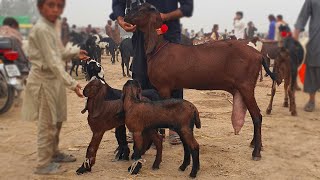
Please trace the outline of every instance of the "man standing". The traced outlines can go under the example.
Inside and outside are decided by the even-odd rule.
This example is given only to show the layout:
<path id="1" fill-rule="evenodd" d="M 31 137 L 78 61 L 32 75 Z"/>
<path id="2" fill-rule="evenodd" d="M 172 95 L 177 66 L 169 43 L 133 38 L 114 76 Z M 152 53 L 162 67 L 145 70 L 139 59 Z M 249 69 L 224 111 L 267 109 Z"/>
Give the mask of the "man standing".
<path id="1" fill-rule="evenodd" d="M 278 15 L 276 20 L 277 20 L 276 24 L 275 35 L 275 40 L 277 41 L 281 41 L 282 39 L 280 33 L 279 28 L 282 24 L 284 26 L 288 24 L 283 20 L 283 16 L 282 15 Z"/>
<path id="2" fill-rule="evenodd" d="M 110 20 L 108 20 L 107 25 L 105 27 L 106 34 L 111 38 L 113 39 L 112 35 L 113 35 L 112 25 L 112 21 Z"/>
<path id="3" fill-rule="evenodd" d="M 243 20 L 243 12 L 239 11 L 237 13 L 236 11 L 236 16 L 235 16 L 233 24 L 234 28 L 234 34 L 237 39 L 244 39 L 245 28 L 246 26 Z"/>
<path id="4" fill-rule="evenodd" d="M 254 38 L 255 34 L 255 33 L 257 30 L 257 29 L 254 25 L 252 21 L 251 20 L 248 24 L 248 25 L 245 31 L 245 39 L 246 39 L 250 40 Z"/>
<path id="5" fill-rule="evenodd" d="M 309 100 L 304 109 L 305 111 L 310 112 L 314 111 L 315 107 L 315 99 L 316 91 L 320 89 L 320 48 L 319 44 L 320 40 L 320 0 L 305 0 L 305 2 L 295 25 L 295 30 L 292 36 L 298 40 L 300 32 L 303 32 L 306 25 L 310 18 L 309 31 L 309 42 L 307 45 L 306 66 L 306 70 L 304 86 L 304 91 L 310 95 Z"/>
<path id="6" fill-rule="evenodd" d="M 221 39 L 218 30 L 219 32 L 219 28 L 218 24 L 214 24 L 212 31 L 211 40 L 212 38 L 215 42 L 216 41 Z"/>
<path id="7" fill-rule="evenodd" d="M 269 21 L 270 21 L 268 34 L 267 39 L 269 40 L 273 40 L 275 39 L 276 27 L 276 19 L 274 15 L 269 15 L 268 17 Z"/>
<path id="8" fill-rule="evenodd" d="M 152 85 L 150 84 L 149 79 L 147 73 L 147 62 L 144 47 L 144 36 L 142 32 L 138 30 L 136 30 L 136 26 L 130 24 L 124 21 L 125 10 L 126 6 L 126 0 L 113 0 L 112 7 L 113 5 L 113 13 L 110 15 L 111 19 L 115 20 L 117 19 L 119 24 L 125 31 L 130 32 L 134 32 L 132 39 L 134 50 L 134 54 L 132 66 L 132 70 L 133 78 L 140 82 L 142 89 L 151 89 Z M 181 37 L 181 30 L 180 23 L 179 19 L 183 17 L 191 17 L 193 10 L 193 0 L 147 0 L 145 1 L 153 5 L 160 11 L 161 17 L 165 23 L 169 28 L 166 34 L 164 34 L 164 38 L 169 41 L 173 43 L 180 43 Z M 171 131 L 170 133 L 170 144 L 180 144 L 181 142 L 179 136 L 175 133 Z M 183 98 L 183 93 L 182 89 L 172 92 L 172 97 L 177 98 Z M 132 0 L 133 3 L 138 3 L 136 2 L 140 0 Z M 177 6 L 180 4 L 180 7 Z"/>
<path id="9" fill-rule="evenodd" d="M 112 37 L 115 42 L 117 45 L 118 46 L 119 46 L 121 41 L 120 30 L 118 22 L 116 20 L 115 24 L 114 29 L 112 32 Z"/>
<path id="10" fill-rule="evenodd" d="M 64 46 L 68 43 L 69 39 L 69 35 L 70 31 L 69 30 L 69 26 L 67 22 L 67 18 L 65 16 L 62 20 L 61 29 L 61 39 Z"/>

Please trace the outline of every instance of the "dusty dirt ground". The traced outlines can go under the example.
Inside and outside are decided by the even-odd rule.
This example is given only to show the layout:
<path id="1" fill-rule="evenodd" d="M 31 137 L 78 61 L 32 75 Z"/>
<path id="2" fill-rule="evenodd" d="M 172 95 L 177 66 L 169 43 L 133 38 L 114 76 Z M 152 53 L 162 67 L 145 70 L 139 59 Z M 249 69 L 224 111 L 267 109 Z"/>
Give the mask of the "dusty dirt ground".
<path id="1" fill-rule="evenodd" d="M 239 136 L 234 136 L 231 121 L 231 105 L 228 99 L 232 100 L 231 96 L 224 92 L 218 91 L 207 91 L 185 90 L 185 98 L 195 104 L 199 109 L 203 128 L 195 131 L 195 135 L 200 145 L 200 158 L 201 168 L 196 179 L 320 179 L 320 121 L 320 103 L 314 113 L 307 113 L 303 111 L 303 107 L 309 96 L 299 91 L 296 96 L 298 113 L 298 117 L 292 117 L 287 109 L 282 107 L 283 93 L 282 85 L 278 90 L 275 99 L 272 115 L 266 115 L 265 111 L 270 98 L 267 94 L 270 93 L 271 80 L 267 78 L 262 83 L 258 82 L 256 90 L 256 97 L 263 115 L 263 126 L 262 130 L 264 150 L 262 154 L 262 160 L 257 162 L 251 160 L 252 150 L 249 146 L 253 132 L 253 127 L 251 119 L 247 112 L 246 122 Z M 139 175 L 135 176 L 128 175 L 127 168 L 133 162 L 112 162 L 114 156 L 113 152 L 117 146 L 113 131 L 106 132 L 97 155 L 97 161 L 91 172 L 80 176 L 76 175 L 75 171 L 83 162 L 87 146 L 91 137 L 91 132 L 87 124 L 86 116 L 80 113 L 84 105 L 85 100 L 77 97 L 73 92 L 68 91 L 68 120 L 63 126 L 60 146 L 61 150 L 74 155 L 79 159 L 74 163 L 62 164 L 69 170 L 61 176 L 42 176 L 34 175 L 33 171 L 36 164 L 36 123 L 22 121 L 20 117 L 21 107 L 15 107 L 0 117 L 0 179 L 187 179 L 191 169 L 190 165 L 184 173 L 177 170 L 183 159 L 183 146 L 171 146 L 166 139 L 164 143 L 163 160 L 159 170 L 155 171 L 151 169 L 155 153 L 154 149 L 149 150 L 144 157 L 147 161 Z M 121 88 L 128 78 L 123 78 L 119 61 L 115 65 L 111 65 L 109 57 L 104 57 L 103 64 L 106 71 L 106 80 L 112 87 Z M 84 87 L 86 83 L 82 77 L 78 79 Z M 316 100 L 320 101 L 319 95 Z"/>

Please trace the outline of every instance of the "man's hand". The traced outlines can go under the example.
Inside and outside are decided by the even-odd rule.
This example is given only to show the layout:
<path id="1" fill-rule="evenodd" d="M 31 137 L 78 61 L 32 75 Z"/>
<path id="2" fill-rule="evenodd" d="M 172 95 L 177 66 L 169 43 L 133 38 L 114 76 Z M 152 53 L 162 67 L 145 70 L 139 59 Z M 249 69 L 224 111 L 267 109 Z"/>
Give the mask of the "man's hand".
<path id="1" fill-rule="evenodd" d="M 75 89 L 76 90 L 74 90 L 78 97 L 83 98 L 84 98 L 84 96 L 81 91 L 82 89 L 81 85 L 79 84 L 78 84 Z"/>
<path id="2" fill-rule="evenodd" d="M 298 41 L 299 39 L 300 30 L 296 29 L 295 29 L 293 33 L 293 38 Z"/>
<path id="3" fill-rule="evenodd" d="M 118 22 L 121 27 L 127 32 L 132 32 L 136 31 L 136 25 L 133 25 L 129 23 L 125 22 L 123 17 L 119 16 L 117 19 Z"/>
<path id="4" fill-rule="evenodd" d="M 78 58 L 81 60 L 88 60 L 90 57 L 86 55 L 88 54 L 87 51 L 83 50 L 80 50 L 80 52 Z"/>
<path id="5" fill-rule="evenodd" d="M 164 21 L 168 21 L 168 18 L 167 14 L 161 13 L 160 12 L 161 19 Z"/>

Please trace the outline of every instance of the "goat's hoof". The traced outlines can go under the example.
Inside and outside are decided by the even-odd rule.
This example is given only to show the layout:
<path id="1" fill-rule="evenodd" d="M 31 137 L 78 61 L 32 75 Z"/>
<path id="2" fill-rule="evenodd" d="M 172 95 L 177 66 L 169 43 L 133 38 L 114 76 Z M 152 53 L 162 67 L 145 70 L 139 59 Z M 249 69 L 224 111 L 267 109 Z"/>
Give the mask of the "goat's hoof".
<path id="1" fill-rule="evenodd" d="M 153 165 L 152 168 L 153 170 L 157 170 L 160 169 L 159 166 L 160 165 Z"/>
<path id="2" fill-rule="evenodd" d="M 180 171 L 185 171 L 188 165 L 186 165 L 182 164 L 179 168 Z"/>
<path id="3" fill-rule="evenodd" d="M 91 167 L 89 166 L 90 167 L 85 167 L 84 162 L 80 168 L 78 168 L 77 172 L 76 170 L 77 175 L 79 175 L 89 172 L 91 172 Z"/>
<path id="4" fill-rule="evenodd" d="M 270 115 L 271 113 L 271 109 L 267 109 L 266 112 L 266 114 Z"/>
<path id="5" fill-rule="evenodd" d="M 133 170 L 131 165 L 128 169 L 128 173 L 129 172 L 133 175 L 134 175 L 138 174 L 140 170 L 142 167 L 142 163 L 140 162 L 138 162 L 136 166 L 135 166 Z"/>
<path id="6" fill-rule="evenodd" d="M 128 76 L 129 77 L 131 78 L 132 77 L 129 73 Z"/>
<path id="7" fill-rule="evenodd" d="M 261 156 L 259 157 L 252 157 L 252 160 L 255 161 L 260 161 L 261 160 Z"/>
<path id="8" fill-rule="evenodd" d="M 191 172 L 189 176 L 192 178 L 196 178 L 197 172 Z"/>
<path id="9" fill-rule="evenodd" d="M 292 117 L 293 116 L 297 116 L 297 112 L 296 111 L 292 111 L 294 112 L 291 112 Z"/>
<path id="10" fill-rule="evenodd" d="M 283 105 L 283 107 L 289 107 L 289 106 L 288 102 L 284 102 Z"/>
<path id="11" fill-rule="evenodd" d="M 126 74 L 123 74 L 123 77 L 126 77 Z"/>

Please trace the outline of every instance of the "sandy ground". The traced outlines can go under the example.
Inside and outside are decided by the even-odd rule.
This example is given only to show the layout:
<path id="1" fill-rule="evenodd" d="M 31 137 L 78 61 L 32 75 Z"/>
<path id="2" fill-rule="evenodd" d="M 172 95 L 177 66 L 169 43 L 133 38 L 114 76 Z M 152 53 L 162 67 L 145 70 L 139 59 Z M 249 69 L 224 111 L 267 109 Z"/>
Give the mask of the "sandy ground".
<path id="1" fill-rule="evenodd" d="M 239 136 L 234 136 L 231 121 L 231 105 L 228 99 L 232 100 L 231 96 L 224 92 L 218 91 L 207 91 L 185 90 L 185 98 L 195 104 L 199 108 L 202 124 L 202 130 L 195 129 L 195 135 L 200 145 L 200 156 L 201 168 L 196 179 L 320 179 L 320 122 L 320 111 L 318 107 L 314 113 L 307 113 L 302 110 L 308 96 L 301 92 L 297 92 L 297 107 L 299 116 L 295 117 L 290 116 L 288 109 L 282 107 L 283 93 L 282 85 L 276 95 L 272 115 L 266 115 L 265 111 L 270 97 L 266 95 L 270 92 L 271 80 L 266 78 L 262 83 L 258 82 L 256 90 L 256 97 L 263 114 L 263 124 L 262 133 L 264 149 L 262 161 L 256 162 L 251 160 L 252 150 L 249 146 L 253 132 L 252 119 L 247 115 L 245 124 Z M 0 117 L 0 179 L 187 179 L 191 169 L 190 167 L 184 172 L 177 171 L 183 159 L 183 151 L 182 146 L 172 146 L 166 141 L 164 142 L 163 159 L 159 170 L 153 172 L 151 168 L 156 150 L 150 149 L 144 157 L 147 161 L 139 175 L 135 176 L 128 175 L 127 168 L 133 162 L 113 162 L 116 143 L 113 131 L 106 132 L 97 155 L 97 161 L 91 172 L 80 176 L 75 174 L 76 169 L 81 165 L 84 159 L 87 146 L 91 137 L 91 132 L 87 124 L 86 115 L 82 115 L 80 112 L 84 105 L 85 100 L 77 97 L 73 92 L 68 91 L 68 121 L 63 125 L 60 148 L 67 153 L 71 153 L 78 158 L 77 162 L 62 165 L 69 171 L 60 176 L 42 176 L 34 175 L 33 171 L 36 165 L 36 123 L 22 121 L 20 117 L 21 107 L 15 107 Z M 115 88 L 121 88 L 128 78 L 122 77 L 120 64 L 111 65 L 109 57 L 104 57 L 103 62 L 106 72 L 106 81 Z M 82 78 L 79 80 L 83 86 L 87 83 Z"/>

